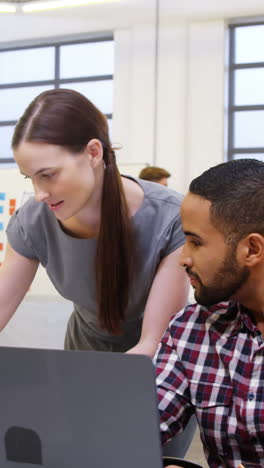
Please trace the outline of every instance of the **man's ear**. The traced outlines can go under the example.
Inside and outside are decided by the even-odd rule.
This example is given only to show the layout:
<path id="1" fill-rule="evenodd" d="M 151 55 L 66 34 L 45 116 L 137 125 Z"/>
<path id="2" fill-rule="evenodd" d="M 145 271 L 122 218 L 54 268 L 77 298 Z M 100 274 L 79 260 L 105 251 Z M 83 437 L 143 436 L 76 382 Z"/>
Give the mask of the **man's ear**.
<path id="1" fill-rule="evenodd" d="M 238 245 L 239 257 L 242 262 L 245 266 L 252 267 L 261 262 L 264 262 L 264 238 L 261 234 L 257 233 L 251 233 L 241 240 Z"/>
<path id="2" fill-rule="evenodd" d="M 88 142 L 84 151 L 88 156 L 89 156 L 91 164 L 94 168 L 102 161 L 103 157 L 103 150 L 102 143 L 97 139 L 93 139 Z"/>

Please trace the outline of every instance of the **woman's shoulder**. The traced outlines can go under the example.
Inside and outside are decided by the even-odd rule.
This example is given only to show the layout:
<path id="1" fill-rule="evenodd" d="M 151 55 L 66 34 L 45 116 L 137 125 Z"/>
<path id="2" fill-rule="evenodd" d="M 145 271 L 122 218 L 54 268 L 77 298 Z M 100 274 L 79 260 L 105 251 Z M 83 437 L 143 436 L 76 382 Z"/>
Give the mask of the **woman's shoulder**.
<path id="1" fill-rule="evenodd" d="M 137 221 L 141 223 L 151 223 L 154 230 L 154 224 L 161 231 L 168 226 L 172 225 L 175 221 L 178 223 L 180 219 L 180 207 L 183 197 L 180 193 L 156 183 L 134 178 L 134 181 L 140 185 L 144 193 L 143 201 L 140 207 L 134 217 L 134 221 Z"/>
<path id="2" fill-rule="evenodd" d="M 17 218 L 20 224 L 25 228 L 28 226 L 37 225 L 43 221 L 54 218 L 53 214 L 50 211 L 48 207 L 45 203 L 40 203 L 35 201 L 34 197 L 31 197 L 22 205 L 17 209 L 13 216 Z"/>
<path id="3" fill-rule="evenodd" d="M 145 204 L 150 203 L 165 207 L 167 204 L 167 208 L 169 208 L 169 205 L 173 205 L 171 207 L 173 210 L 175 207 L 179 209 L 180 206 L 183 199 L 183 195 L 178 192 L 174 190 L 157 183 L 148 181 L 134 177 L 130 176 L 124 176 L 135 182 L 141 187 L 144 193 L 144 200 L 142 206 Z"/>
<path id="4" fill-rule="evenodd" d="M 155 251 L 157 255 L 161 258 L 167 255 L 181 246 L 184 242 L 184 235 L 182 230 L 180 214 L 180 207 L 183 196 L 178 193 L 159 184 L 139 179 L 133 178 L 142 188 L 144 195 L 143 202 L 132 218 L 133 223 L 137 237 L 143 251 L 145 252 L 150 250 Z"/>
<path id="5" fill-rule="evenodd" d="M 144 179 L 133 179 L 141 186 L 144 192 L 145 198 L 151 200 L 155 200 L 159 203 L 164 204 L 172 204 L 178 206 L 182 203 L 183 195 L 173 189 L 169 188 L 157 183 L 143 180 Z"/>
<path id="6" fill-rule="evenodd" d="M 49 208 L 42 203 L 37 203 L 33 198 L 31 198 L 22 205 L 15 212 L 10 219 L 6 231 L 7 237 L 9 242 L 14 249 L 26 257 L 39 259 L 43 265 L 46 263 L 46 240 L 48 236 L 51 236 L 54 231 L 52 228 L 52 218 L 49 214 Z"/>

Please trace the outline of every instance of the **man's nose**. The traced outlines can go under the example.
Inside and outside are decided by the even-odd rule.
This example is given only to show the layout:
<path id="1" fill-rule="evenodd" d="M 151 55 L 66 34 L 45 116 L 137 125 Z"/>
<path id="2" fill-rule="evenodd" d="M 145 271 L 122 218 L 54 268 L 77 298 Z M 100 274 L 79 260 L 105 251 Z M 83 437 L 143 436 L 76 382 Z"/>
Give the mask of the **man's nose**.
<path id="1" fill-rule="evenodd" d="M 192 260 L 190 256 L 187 251 L 186 244 L 185 244 L 182 249 L 179 259 L 179 262 L 181 266 L 186 267 L 186 266 L 191 267 L 192 265 Z"/>

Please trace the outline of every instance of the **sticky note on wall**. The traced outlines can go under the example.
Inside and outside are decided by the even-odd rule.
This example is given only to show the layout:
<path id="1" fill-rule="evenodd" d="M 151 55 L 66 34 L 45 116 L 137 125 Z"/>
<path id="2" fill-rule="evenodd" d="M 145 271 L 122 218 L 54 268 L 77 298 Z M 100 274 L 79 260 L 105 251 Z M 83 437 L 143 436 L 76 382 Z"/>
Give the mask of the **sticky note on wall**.
<path id="1" fill-rule="evenodd" d="M 4 225 L 3 222 L 0 222 L 0 231 L 4 229 Z"/>
<path id="2" fill-rule="evenodd" d="M 6 198 L 6 193 L 4 192 L 0 192 L 0 200 L 5 200 Z"/>
<path id="3" fill-rule="evenodd" d="M 16 199 L 13 198 L 9 200 L 9 214 L 11 215 L 15 212 L 16 208 Z"/>
<path id="4" fill-rule="evenodd" d="M 0 214 L 3 214 L 4 210 L 4 206 L 0 205 Z"/>
<path id="5" fill-rule="evenodd" d="M 15 207 L 16 205 L 16 199 L 10 199 L 9 202 L 9 206 L 11 207 Z"/>

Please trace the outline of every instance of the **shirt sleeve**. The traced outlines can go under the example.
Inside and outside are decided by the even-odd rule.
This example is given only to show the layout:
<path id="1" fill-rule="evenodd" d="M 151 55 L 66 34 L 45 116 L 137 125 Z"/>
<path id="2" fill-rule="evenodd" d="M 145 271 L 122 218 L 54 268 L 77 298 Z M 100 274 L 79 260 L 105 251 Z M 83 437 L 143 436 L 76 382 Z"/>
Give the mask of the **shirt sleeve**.
<path id="1" fill-rule="evenodd" d="M 172 252 L 176 250 L 184 244 L 185 240 L 185 236 L 183 232 L 181 222 L 180 215 L 178 215 L 165 230 L 162 240 L 161 258 L 162 258 L 168 255 Z"/>
<path id="2" fill-rule="evenodd" d="M 164 444 L 170 440 L 176 434 L 182 431 L 187 424 L 193 412 L 188 395 L 189 389 L 187 380 L 182 366 L 172 342 L 169 330 L 168 329 L 161 342 L 154 358 L 154 364 L 156 367 L 156 380 L 158 399 L 158 407 L 160 415 L 160 426 L 162 442 Z"/>
<path id="3" fill-rule="evenodd" d="M 14 213 L 9 222 L 7 228 L 6 233 L 8 241 L 14 250 L 25 257 L 34 259 L 38 259 L 31 242 L 29 230 L 28 225 L 25 214 L 21 208 Z"/>

